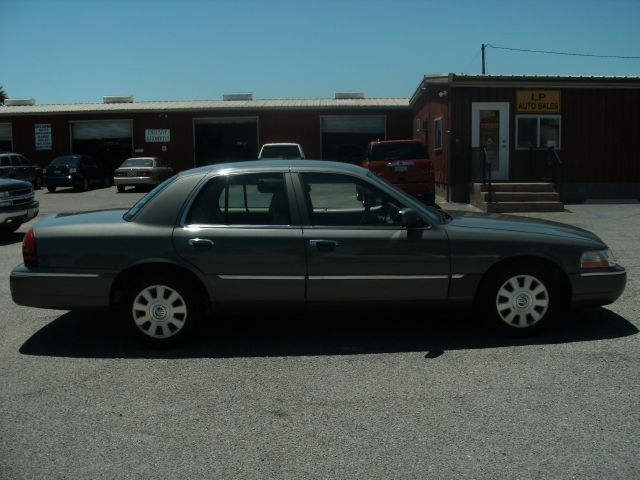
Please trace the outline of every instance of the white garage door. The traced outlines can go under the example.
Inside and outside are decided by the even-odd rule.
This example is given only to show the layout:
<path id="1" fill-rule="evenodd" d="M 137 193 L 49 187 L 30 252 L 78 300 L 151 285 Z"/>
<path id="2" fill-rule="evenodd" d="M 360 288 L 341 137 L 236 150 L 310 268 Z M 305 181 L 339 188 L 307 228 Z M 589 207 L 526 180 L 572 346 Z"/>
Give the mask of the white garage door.
<path id="1" fill-rule="evenodd" d="M 322 117 L 322 133 L 375 133 L 377 134 L 386 132 L 386 117 L 382 116 L 353 116 L 346 115 L 342 116 L 328 116 Z"/>
<path id="2" fill-rule="evenodd" d="M 117 121 L 98 121 L 76 122 L 72 122 L 72 136 L 74 140 L 115 139 L 132 138 L 132 120 Z"/>

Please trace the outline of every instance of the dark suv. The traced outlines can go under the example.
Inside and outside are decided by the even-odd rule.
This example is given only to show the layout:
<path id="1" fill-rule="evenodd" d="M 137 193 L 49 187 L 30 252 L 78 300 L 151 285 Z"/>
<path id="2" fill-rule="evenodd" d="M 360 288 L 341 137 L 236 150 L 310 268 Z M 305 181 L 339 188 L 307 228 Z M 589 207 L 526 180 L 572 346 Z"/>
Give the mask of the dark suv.
<path id="1" fill-rule="evenodd" d="M 24 223 L 35 217 L 39 211 L 39 202 L 34 199 L 34 193 L 32 184 L 26 181 L 0 178 L 0 234 L 12 232 L 18 229 L 22 223 Z"/>
<path id="2" fill-rule="evenodd" d="M 367 147 L 364 160 L 361 166 L 368 169 L 372 172 L 411 194 L 429 205 L 435 205 L 435 181 L 433 165 L 429 158 L 424 144 L 417 140 L 391 140 L 387 141 L 374 141 L 369 143 Z"/>
<path id="3" fill-rule="evenodd" d="M 92 186 L 96 185 L 105 186 L 110 186 L 112 177 L 110 172 L 99 164 L 91 157 L 87 155 L 67 155 L 55 158 L 48 167 L 43 170 L 43 181 L 50 193 L 55 191 L 57 187 L 73 187 L 80 190 L 86 190 Z"/>
<path id="4" fill-rule="evenodd" d="M 37 189 L 41 188 L 42 184 L 42 169 L 22 155 L 15 153 L 0 153 L 0 177 L 17 179 L 31 182 L 34 188 Z"/>

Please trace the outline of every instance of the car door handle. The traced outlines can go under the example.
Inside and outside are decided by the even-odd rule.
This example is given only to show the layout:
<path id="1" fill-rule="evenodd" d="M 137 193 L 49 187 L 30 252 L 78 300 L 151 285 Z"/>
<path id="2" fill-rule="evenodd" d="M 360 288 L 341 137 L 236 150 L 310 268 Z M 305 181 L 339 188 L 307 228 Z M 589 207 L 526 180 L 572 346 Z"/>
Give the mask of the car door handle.
<path id="1" fill-rule="evenodd" d="M 212 247 L 213 247 L 214 243 L 213 241 L 206 239 L 197 238 L 193 238 L 188 240 L 189 245 L 195 248 L 202 249 L 208 249 Z"/>
<path id="2" fill-rule="evenodd" d="M 312 247 L 316 247 L 320 251 L 331 251 L 335 249 L 339 245 L 337 241 L 329 240 L 310 240 L 308 244 Z"/>

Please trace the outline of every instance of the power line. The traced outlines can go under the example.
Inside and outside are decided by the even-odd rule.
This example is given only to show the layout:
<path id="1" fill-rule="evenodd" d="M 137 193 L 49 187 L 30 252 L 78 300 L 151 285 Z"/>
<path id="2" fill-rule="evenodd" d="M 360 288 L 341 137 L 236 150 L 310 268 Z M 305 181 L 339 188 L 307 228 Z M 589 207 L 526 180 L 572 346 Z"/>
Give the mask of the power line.
<path id="1" fill-rule="evenodd" d="M 627 59 L 640 59 L 640 56 L 632 56 L 610 55 L 587 54 L 585 53 L 561 52 L 553 51 L 538 50 L 517 48 L 496 46 L 491 44 L 483 44 L 487 47 L 490 47 L 496 49 L 514 51 L 533 53 L 537 53 L 559 55 L 572 56 L 587 57 L 604 58 Z"/>

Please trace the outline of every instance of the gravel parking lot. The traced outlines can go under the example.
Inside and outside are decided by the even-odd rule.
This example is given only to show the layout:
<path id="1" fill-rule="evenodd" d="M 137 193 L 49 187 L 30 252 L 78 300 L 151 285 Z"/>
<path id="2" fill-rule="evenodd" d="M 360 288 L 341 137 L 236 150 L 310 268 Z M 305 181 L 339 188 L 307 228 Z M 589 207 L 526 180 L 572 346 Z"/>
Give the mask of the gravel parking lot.
<path id="1" fill-rule="evenodd" d="M 519 341 L 486 335 L 468 314 L 438 314 L 431 312 L 358 313 L 304 315 L 287 311 L 275 319 L 266 314 L 249 316 L 225 314 L 191 345 L 171 350 L 147 350 L 134 343 L 123 329 L 107 315 L 21 308 L 11 302 L 8 280 L 10 270 L 21 261 L 20 243 L 28 225 L 0 242 L 0 479 L 241 478 L 396 478 L 626 479 L 640 478 L 640 371 L 640 303 L 640 204 L 628 204 L 567 205 L 567 212 L 530 215 L 570 223 L 595 231 L 610 245 L 621 264 L 628 268 L 628 285 L 623 297 L 610 307 L 575 312 L 544 336 Z M 42 216 L 56 212 L 130 206 L 143 194 L 136 192 L 118 194 L 113 188 L 81 192 L 38 192 Z"/>

